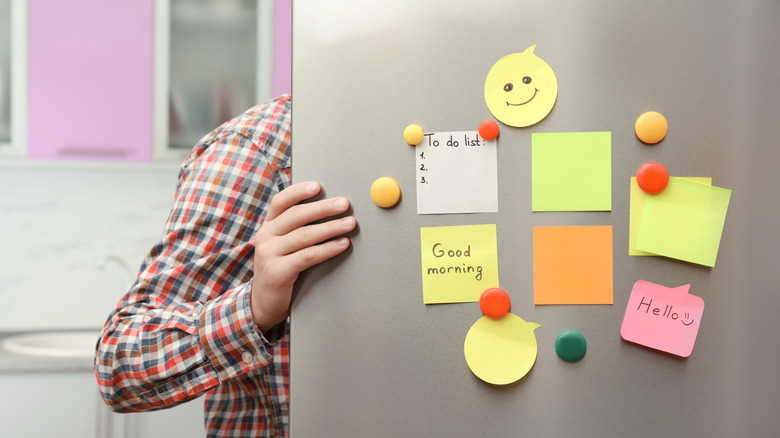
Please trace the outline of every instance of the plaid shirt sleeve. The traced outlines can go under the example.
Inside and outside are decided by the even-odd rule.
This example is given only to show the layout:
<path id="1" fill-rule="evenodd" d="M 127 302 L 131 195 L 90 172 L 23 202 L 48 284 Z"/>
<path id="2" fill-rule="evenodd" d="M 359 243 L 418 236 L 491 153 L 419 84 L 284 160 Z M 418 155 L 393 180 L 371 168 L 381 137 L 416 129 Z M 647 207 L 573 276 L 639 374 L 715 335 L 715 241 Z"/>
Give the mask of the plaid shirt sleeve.
<path id="1" fill-rule="evenodd" d="M 194 398 L 222 383 L 267 366 L 274 361 L 274 352 L 287 352 L 277 346 L 286 342 L 287 324 L 281 324 L 264 335 L 254 326 L 249 304 L 252 275 L 253 239 L 266 214 L 270 199 L 290 183 L 290 98 L 285 96 L 255 108 L 221 126 L 200 141 L 183 164 L 179 176 L 174 204 L 161 239 L 144 259 L 136 282 L 110 315 L 104 327 L 95 362 L 95 371 L 102 396 L 111 409 L 122 412 L 152 410 L 168 407 Z"/>

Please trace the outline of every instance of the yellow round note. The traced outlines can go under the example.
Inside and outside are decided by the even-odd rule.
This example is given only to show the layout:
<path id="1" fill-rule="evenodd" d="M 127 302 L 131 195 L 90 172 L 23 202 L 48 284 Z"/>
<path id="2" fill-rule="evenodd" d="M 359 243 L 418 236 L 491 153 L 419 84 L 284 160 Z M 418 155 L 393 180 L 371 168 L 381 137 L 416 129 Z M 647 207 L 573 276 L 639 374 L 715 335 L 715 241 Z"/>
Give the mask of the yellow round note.
<path id="1" fill-rule="evenodd" d="M 486 103 L 493 116 L 504 124 L 515 127 L 525 127 L 535 124 L 543 119 L 549 114 L 556 102 L 558 89 L 557 80 L 553 71 L 547 63 L 533 53 L 536 46 L 534 44 L 523 52 L 508 55 L 502 58 L 490 69 L 485 82 L 485 97 Z"/>
<path id="2" fill-rule="evenodd" d="M 477 377 L 486 382 L 497 385 L 504 385 L 518 381 L 528 373 L 535 363 L 537 352 L 537 342 L 533 331 L 540 326 L 535 323 L 526 322 L 518 316 L 508 312 L 503 318 L 495 319 L 485 316 L 475 322 L 467 334 L 464 345 L 465 358 L 470 369 Z"/>

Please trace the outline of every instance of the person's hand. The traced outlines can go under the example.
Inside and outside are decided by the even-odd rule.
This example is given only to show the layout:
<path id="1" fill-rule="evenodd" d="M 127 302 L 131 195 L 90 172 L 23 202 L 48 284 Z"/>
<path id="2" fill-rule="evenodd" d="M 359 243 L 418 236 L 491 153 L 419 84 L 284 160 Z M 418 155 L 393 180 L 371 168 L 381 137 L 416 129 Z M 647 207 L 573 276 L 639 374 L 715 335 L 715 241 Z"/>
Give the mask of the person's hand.
<path id="1" fill-rule="evenodd" d="M 302 271 L 344 252 L 350 243 L 347 237 L 329 240 L 353 230 L 357 223 L 353 216 L 327 220 L 316 224 L 311 223 L 344 213 L 350 205 L 345 198 L 332 198 L 300 204 L 320 193 L 321 187 L 317 182 L 305 182 L 292 185 L 273 197 L 265 220 L 255 237 L 254 272 L 251 300 L 251 309 L 255 324 L 263 332 L 284 321 L 288 316 L 294 283 Z"/>

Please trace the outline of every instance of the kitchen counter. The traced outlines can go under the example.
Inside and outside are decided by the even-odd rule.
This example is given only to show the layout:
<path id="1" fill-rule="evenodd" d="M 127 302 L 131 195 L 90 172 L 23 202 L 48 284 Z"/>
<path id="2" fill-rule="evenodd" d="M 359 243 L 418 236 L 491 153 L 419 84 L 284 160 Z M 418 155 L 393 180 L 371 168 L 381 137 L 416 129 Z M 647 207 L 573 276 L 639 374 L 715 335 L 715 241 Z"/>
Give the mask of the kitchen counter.
<path id="1" fill-rule="evenodd" d="M 17 335 L 26 334 L 32 334 L 37 332 L 0 332 L 0 373 L 36 373 L 59 372 L 92 372 L 93 368 L 93 357 L 84 356 L 72 357 L 61 357 L 21 354 L 9 351 L 2 346 L 6 339 Z M 97 341 L 98 333 L 96 329 L 95 341 Z"/>

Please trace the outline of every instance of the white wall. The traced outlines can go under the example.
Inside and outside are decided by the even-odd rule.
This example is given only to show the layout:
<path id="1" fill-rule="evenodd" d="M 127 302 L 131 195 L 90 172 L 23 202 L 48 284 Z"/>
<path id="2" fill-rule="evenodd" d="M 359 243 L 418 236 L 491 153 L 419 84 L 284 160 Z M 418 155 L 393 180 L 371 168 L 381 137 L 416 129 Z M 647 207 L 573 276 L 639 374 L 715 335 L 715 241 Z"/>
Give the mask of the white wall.
<path id="1" fill-rule="evenodd" d="M 2 421 L 0 425 L 0 436 L 18 438 L 60 437 L 65 438 L 164 438 L 183 436 L 190 437 L 205 437 L 204 414 L 204 399 L 199 398 L 169 409 L 151 412 L 120 414 L 110 412 L 99 398 L 96 382 L 91 372 L 76 373 L 16 374 L 0 374 L 0 409 Z"/>
<path id="2" fill-rule="evenodd" d="M 97 267 L 98 260 L 107 256 L 116 256 L 125 262 L 135 274 L 143 257 L 159 237 L 172 204 L 178 170 L 177 164 L 49 163 L 20 161 L 16 162 L 0 162 L 0 304 L 0 331 L 18 331 L 35 329 L 100 328 L 114 305 L 131 284 L 129 274 L 111 259 L 102 270 Z"/>

